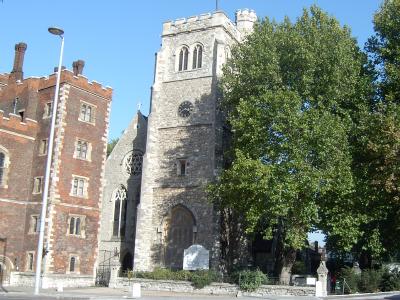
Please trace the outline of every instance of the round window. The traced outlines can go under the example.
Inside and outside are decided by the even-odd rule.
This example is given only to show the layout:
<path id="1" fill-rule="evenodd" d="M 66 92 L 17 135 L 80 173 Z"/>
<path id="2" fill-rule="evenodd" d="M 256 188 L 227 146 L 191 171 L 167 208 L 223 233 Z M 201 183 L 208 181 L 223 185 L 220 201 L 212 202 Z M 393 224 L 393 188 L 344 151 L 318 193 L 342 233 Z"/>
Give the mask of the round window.
<path id="1" fill-rule="evenodd" d="M 130 152 L 126 157 L 124 161 L 124 167 L 127 173 L 134 176 L 140 175 L 142 168 L 143 156 L 141 152 Z"/>
<path id="2" fill-rule="evenodd" d="M 178 109 L 178 113 L 180 117 L 185 118 L 189 117 L 193 110 L 193 105 L 192 103 L 188 101 L 185 101 L 180 104 Z"/>

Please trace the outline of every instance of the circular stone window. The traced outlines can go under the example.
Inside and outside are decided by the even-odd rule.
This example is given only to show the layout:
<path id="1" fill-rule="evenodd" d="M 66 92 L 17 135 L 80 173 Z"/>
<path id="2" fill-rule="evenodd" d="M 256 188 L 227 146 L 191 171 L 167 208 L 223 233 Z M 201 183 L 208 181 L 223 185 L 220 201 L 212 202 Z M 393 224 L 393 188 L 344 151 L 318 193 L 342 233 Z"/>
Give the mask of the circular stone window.
<path id="1" fill-rule="evenodd" d="M 130 152 L 126 157 L 124 161 L 124 167 L 127 173 L 133 176 L 135 176 L 140 175 L 142 170 L 143 154 L 140 152 Z"/>
<path id="2" fill-rule="evenodd" d="M 180 117 L 185 118 L 189 117 L 193 110 L 193 105 L 192 103 L 188 101 L 185 101 L 180 104 L 178 109 L 178 113 Z"/>

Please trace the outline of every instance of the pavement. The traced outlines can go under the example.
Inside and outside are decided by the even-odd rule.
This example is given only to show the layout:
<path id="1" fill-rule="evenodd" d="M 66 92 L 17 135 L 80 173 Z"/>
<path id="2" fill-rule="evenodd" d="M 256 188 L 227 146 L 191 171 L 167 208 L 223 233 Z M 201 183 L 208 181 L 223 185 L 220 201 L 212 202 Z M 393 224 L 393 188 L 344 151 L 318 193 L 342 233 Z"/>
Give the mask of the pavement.
<path id="1" fill-rule="evenodd" d="M 20 300 L 29 299 L 36 299 L 51 300 L 55 299 L 66 300 L 110 300 L 131 299 L 129 288 L 120 288 L 116 289 L 105 287 L 73 288 L 64 288 L 64 292 L 58 292 L 54 289 L 42 289 L 39 296 L 34 295 L 32 287 L 0 287 L 0 299 Z M 319 299 L 328 300 L 364 300 L 369 299 L 400 300 L 400 292 L 392 292 L 388 293 L 363 294 L 343 295 L 333 295 L 322 298 L 307 296 L 277 296 L 273 295 L 262 297 L 262 299 L 271 300 L 315 300 Z M 163 291 L 142 291 L 142 295 L 141 299 L 150 300 L 155 300 L 192 299 L 197 300 L 201 299 L 216 300 L 231 300 L 238 297 L 230 295 L 210 295 L 187 293 L 179 293 Z M 243 300 L 255 300 L 255 297 L 239 297 Z"/>

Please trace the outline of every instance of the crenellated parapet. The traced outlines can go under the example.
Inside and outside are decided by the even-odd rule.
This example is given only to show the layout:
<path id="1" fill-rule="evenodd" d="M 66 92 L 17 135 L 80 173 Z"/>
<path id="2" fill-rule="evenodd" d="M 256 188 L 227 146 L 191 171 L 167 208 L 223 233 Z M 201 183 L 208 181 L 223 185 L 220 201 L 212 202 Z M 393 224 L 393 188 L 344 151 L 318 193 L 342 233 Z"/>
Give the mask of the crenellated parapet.
<path id="1" fill-rule="evenodd" d="M 254 10 L 244 9 L 240 10 L 237 10 L 235 16 L 235 20 L 237 29 L 245 36 L 251 33 L 253 30 L 254 25 L 257 20 L 257 16 Z"/>
<path id="2" fill-rule="evenodd" d="M 240 33 L 237 29 L 235 25 L 224 12 L 220 11 L 215 11 L 217 12 L 202 14 L 197 16 L 193 16 L 186 18 L 182 18 L 171 21 L 164 22 L 162 36 L 174 35 L 179 33 L 186 32 L 190 32 L 203 30 L 206 28 L 211 28 L 222 27 L 231 35 L 237 40 L 240 41 Z"/>
<path id="3" fill-rule="evenodd" d="M 12 132 L 15 136 L 15 134 L 33 138 L 33 140 L 36 136 L 39 127 L 38 122 L 29 118 L 22 120 L 21 116 L 11 113 L 6 116 L 2 110 L 0 110 L 0 132 Z"/>
<path id="4" fill-rule="evenodd" d="M 95 81 L 90 81 L 84 76 L 80 74 L 76 75 L 71 70 L 64 69 L 61 74 L 61 83 L 67 83 L 77 87 L 96 94 L 102 97 L 109 99 L 111 102 L 112 93 L 113 89 L 108 86 L 103 86 L 102 84 Z M 57 73 L 54 73 L 47 77 L 41 77 L 40 80 L 39 89 L 43 89 L 55 86 L 57 77 Z"/>

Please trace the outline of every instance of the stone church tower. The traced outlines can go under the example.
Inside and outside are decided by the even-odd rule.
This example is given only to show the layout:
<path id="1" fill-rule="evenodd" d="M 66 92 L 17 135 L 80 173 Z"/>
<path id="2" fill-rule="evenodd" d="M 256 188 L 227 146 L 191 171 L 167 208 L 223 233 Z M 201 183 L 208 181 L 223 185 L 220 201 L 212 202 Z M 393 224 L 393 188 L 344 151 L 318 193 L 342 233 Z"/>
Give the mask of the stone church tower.
<path id="1" fill-rule="evenodd" d="M 121 254 L 119 260 L 123 270 L 133 254 L 133 269 L 149 271 L 158 266 L 181 270 L 183 262 L 183 250 L 194 244 L 199 244 L 210 251 L 210 267 L 218 267 L 220 258 L 220 237 L 219 214 L 207 199 L 205 187 L 216 179 L 223 166 L 223 119 L 219 109 L 218 79 L 222 74 L 222 67 L 230 55 L 230 50 L 233 45 L 240 43 L 251 30 L 257 18 L 253 11 L 243 10 L 236 13 L 235 24 L 221 11 L 163 23 L 161 50 L 157 53 L 156 60 L 154 82 L 152 89 L 150 114 L 146 121 L 147 131 L 145 147 L 126 142 L 124 147 L 117 145 L 106 165 L 106 186 L 103 202 L 102 239 L 100 249 Z M 115 212 L 118 184 L 123 156 L 131 149 L 141 149 L 144 153 L 139 197 L 135 200 L 135 207 L 130 209 L 128 204 L 125 230 L 135 228 L 135 232 L 124 232 L 125 240 L 134 236 L 134 241 L 120 243 L 121 248 L 110 240 L 112 235 L 111 216 L 117 216 Z M 128 227 L 128 220 L 135 220 L 136 226 Z M 138 189 L 134 187 L 132 191 L 127 187 L 128 194 L 135 194 Z M 131 139 L 124 134 L 121 139 L 125 141 Z"/>
<path id="2" fill-rule="evenodd" d="M 142 179 L 141 201 L 138 207 L 134 259 L 134 270 L 150 270 L 157 266 L 181 269 L 183 259 L 183 250 L 193 244 L 200 244 L 210 251 L 211 266 L 217 267 L 219 259 L 219 216 L 207 199 L 205 191 L 206 185 L 213 181 L 222 167 L 222 148 L 223 124 L 218 109 L 217 81 L 222 71 L 222 67 L 230 53 L 230 47 L 242 40 L 243 36 L 251 30 L 256 19 L 255 12 L 245 10 L 236 12 L 236 25 L 221 11 L 164 23 L 162 35 L 162 46 L 157 55 L 154 84 L 152 89 L 151 110 L 149 117 L 147 142 Z"/>

